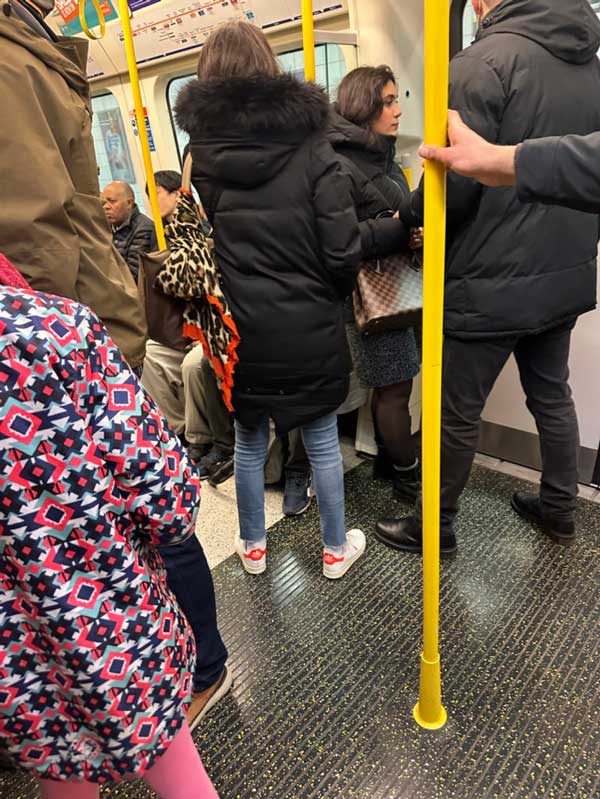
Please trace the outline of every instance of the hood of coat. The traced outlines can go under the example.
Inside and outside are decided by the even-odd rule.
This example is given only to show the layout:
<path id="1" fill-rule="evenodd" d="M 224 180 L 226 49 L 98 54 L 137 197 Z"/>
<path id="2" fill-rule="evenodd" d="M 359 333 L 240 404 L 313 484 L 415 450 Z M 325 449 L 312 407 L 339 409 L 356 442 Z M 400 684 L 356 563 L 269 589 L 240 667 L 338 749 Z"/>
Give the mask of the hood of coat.
<path id="1" fill-rule="evenodd" d="M 395 152 L 396 138 L 392 136 L 373 135 L 369 130 L 359 126 L 343 117 L 339 112 L 337 104 L 333 104 L 330 109 L 329 121 L 327 131 L 327 138 L 336 150 L 350 149 L 372 153 L 374 158 L 384 161 L 389 157 L 390 152 Z"/>
<path id="2" fill-rule="evenodd" d="M 545 48 L 555 56 L 569 63 L 580 64 L 586 63 L 595 57 L 600 45 L 600 21 L 587 0 L 504 0 L 485 17 L 480 26 L 476 41 L 498 33 L 511 33 L 531 39 Z"/>
<path id="3" fill-rule="evenodd" d="M 194 167 L 210 178 L 227 185 L 254 186 L 263 184 L 279 172 L 297 150 L 300 143 L 313 133 L 325 130 L 328 114 L 328 101 L 325 92 L 314 84 L 301 82 L 290 75 L 260 76 L 244 79 L 213 79 L 206 81 L 193 80 L 180 91 L 174 110 L 178 126 L 189 134 Z"/>
<path id="4" fill-rule="evenodd" d="M 6 40 L 26 49 L 36 58 L 42 62 L 49 68 L 59 73 L 71 88 L 81 96 L 85 98 L 89 97 L 89 87 L 86 75 L 86 70 L 88 47 L 88 42 L 82 39 L 73 37 L 58 37 L 58 41 L 52 42 L 38 34 L 13 12 L 8 17 L 4 14 L 0 15 L 0 40 Z"/>

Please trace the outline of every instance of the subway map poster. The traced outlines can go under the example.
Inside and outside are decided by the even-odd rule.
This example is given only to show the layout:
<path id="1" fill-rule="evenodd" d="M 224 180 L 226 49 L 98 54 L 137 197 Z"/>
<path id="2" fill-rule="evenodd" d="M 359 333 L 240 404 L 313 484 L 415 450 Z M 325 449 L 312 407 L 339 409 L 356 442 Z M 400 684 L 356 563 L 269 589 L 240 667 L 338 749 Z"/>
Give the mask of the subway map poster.
<path id="1" fill-rule="evenodd" d="M 141 63 L 196 48 L 202 45 L 212 30 L 221 23 L 234 19 L 247 20 L 260 26 L 265 30 L 300 19 L 300 0 L 191 0 L 186 3 L 166 2 L 162 0 L 143 15 L 134 15 L 132 22 L 137 62 Z M 345 10 L 347 0 L 314 0 L 313 11 L 316 16 L 332 11 Z M 116 34 L 122 43 L 122 33 L 119 29 Z"/>

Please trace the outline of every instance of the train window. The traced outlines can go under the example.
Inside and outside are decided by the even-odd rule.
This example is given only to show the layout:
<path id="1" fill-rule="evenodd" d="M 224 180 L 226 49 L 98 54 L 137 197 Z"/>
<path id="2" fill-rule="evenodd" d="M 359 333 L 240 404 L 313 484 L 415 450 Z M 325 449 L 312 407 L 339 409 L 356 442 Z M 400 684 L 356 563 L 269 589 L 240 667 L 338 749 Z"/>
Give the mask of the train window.
<path id="1" fill-rule="evenodd" d="M 316 77 L 316 82 L 327 90 L 330 96 L 334 100 L 338 85 L 346 73 L 346 64 L 340 45 L 324 44 L 315 47 Z M 282 53 L 278 57 L 283 69 L 302 79 L 304 72 L 304 55 L 302 50 L 297 50 L 286 53 Z"/>
<path id="2" fill-rule="evenodd" d="M 182 88 L 196 76 L 194 74 L 175 78 L 170 81 L 167 86 L 167 101 L 171 119 L 172 127 L 175 134 L 180 161 L 182 160 L 182 154 L 186 145 L 189 137 L 177 127 L 173 113 L 173 109 L 177 96 Z"/>
<path id="3" fill-rule="evenodd" d="M 346 73 L 346 64 L 341 47 L 337 45 L 324 44 L 317 45 L 315 54 L 316 68 L 316 81 L 327 90 L 330 96 L 334 98 L 339 84 Z M 175 122 L 172 110 L 178 94 L 182 87 L 195 77 L 193 74 L 172 79 L 167 85 L 167 100 L 180 158 L 187 143 L 187 135 L 179 130 Z M 277 58 L 284 70 L 302 78 L 304 73 L 304 59 L 302 49 L 280 54 Z"/>
<path id="4" fill-rule="evenodd" d="M 116 98 L 112 94 L 108 93 L 92 97 L 93 117 L 92 130 L 99 172 L 99 181 L 101 189 L 109 183 L 117 180 L 129 183 L 134 191 L 138 205 L 144 208 L 144 199 L 141 188 L 137 184 L 122 117 Z"/>

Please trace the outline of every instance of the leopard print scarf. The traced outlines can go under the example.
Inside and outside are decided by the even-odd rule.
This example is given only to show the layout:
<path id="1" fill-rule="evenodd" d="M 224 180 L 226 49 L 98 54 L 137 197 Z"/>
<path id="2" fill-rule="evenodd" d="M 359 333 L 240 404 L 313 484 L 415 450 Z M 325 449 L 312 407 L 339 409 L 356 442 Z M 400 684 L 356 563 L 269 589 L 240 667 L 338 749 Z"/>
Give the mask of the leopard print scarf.
<path id="1" fill-rule="evenodd" d="M 206 357 L 210 360 L 227 408 L 233 412 L 232 394 L 235 367 L 238 361 L 237 349 L 240 337 L 226 300 L 221 290 L 218 277 L 218 268 L 209 240 L 202 230 L 202 223 L 191 192 L 185 189 L 181 189 L 171 223 L 166 224 L 165 233 L 169 247 L 169 255 L 156 279 L 156 286 L 166 294 L 186 300 L 183 334 L 201 343 Z"/>

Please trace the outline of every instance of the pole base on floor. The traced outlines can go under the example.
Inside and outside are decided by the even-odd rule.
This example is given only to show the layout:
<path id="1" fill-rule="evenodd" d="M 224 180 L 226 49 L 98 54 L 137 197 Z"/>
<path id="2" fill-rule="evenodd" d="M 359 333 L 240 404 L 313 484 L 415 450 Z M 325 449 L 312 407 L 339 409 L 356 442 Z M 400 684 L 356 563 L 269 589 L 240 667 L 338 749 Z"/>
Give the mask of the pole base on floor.
<path id="1" fill-rule="evenodd" d="M 441 702 L 441 674 L 439 653 L 434 661 L 427 661 L 422 652 L 421 657 L 420 690 L 419 701 L 415 707 L 413 713 L 416 722 L 422 727 L 429 730 L 441 729 L 445 725 L 447 718 L 447 713 Z"/>

